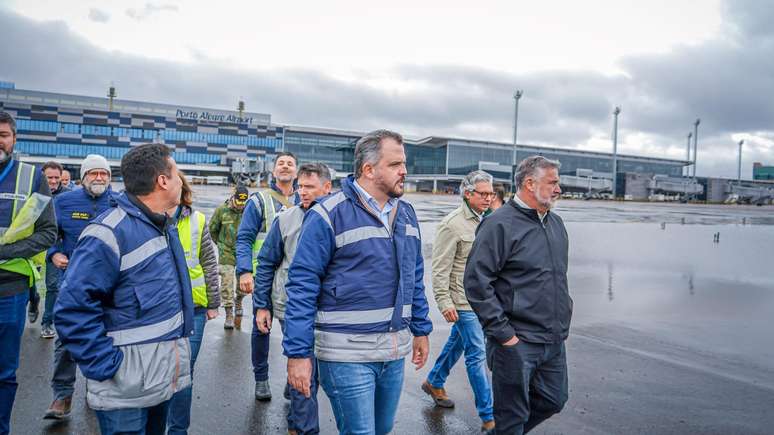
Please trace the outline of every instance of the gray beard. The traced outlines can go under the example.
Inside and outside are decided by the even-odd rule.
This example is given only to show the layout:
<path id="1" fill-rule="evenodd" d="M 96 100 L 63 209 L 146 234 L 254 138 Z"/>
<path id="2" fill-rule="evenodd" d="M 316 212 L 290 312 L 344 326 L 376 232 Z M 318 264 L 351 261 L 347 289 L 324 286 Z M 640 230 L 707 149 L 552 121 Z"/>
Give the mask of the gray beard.
<path id="1" fill-rule="evenodd" d="M 105 184 L 92 184 L 88 186 L 87 185 L 87 189 L 92 195 L 96 197 L 102 195 L 107 189 L 107 185 Z"/>
<path id="2" fill-rule="evenodd" d="M 3 163 L 10 159 L 11 155 L 0 149 L 0 163 Z"/>

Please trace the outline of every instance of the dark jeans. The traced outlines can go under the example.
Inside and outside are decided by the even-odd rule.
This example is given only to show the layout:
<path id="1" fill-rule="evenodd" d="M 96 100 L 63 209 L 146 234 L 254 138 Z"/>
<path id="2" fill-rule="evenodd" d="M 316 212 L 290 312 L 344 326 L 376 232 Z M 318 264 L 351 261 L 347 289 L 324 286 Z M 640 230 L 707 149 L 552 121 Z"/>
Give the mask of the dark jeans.
<path id="1" fill-rule="evenodd" d="M 73 395 L 76 380 L 77 364 L 62 343 L 58 336 L 55 341 L 54 360 L 53 374 L 51 384 L 55 400 L 60 400 Z"/>
<path id="2" fill-rule="evenodd" d="M 62 270 L 53 265 L 54 264 L 47 260 L 45 270 L 45 277 L 46 289 L 44 311 L 41 322 L 41 326 L 51 326 L 53 323 L 53 310 L 58 294 L 59 283 L 62 274 Z"/>
<path id="3" fill-rule="evenodd" d="M 317 362 L 316 358 L 312 357 L 312 376 L 310 388 L 312 393 L 309 398 L 306 397 L 296 389 L 288 385 L 290 396 L 290 407 L 287 419 L 288 423 L 288 429 L 294 430 L 300 435 L 310 435 L 319 434 L 319 423 L 317 394 L 318 390 L 318 377 Z M 285 325 L 283 320 L 279 320 L 283 334 L 285 333 Z"/>
<path id="4" fill-rule="evenodd" d="M 490 338 L 487 342 L 487 361 L 492 373 L 494 405 L 494 416 L 497 434 L 521 434 L 526 433 L 551 416 L 561 411 L 568 398 L 568 379 L 565 348 L 564 342 L 552 344 L 529 343 L 522 341 L 513 346 L 504 347 Z"/>
<path id="5" fill-rule="evenodd" d="M 186 434 L 190 425 L 190 421 L 192 398 L 192 391 L 193 385 L 174 394 L 170 400 L 168 418 L 168 435 L 179 434 Z M 191 374 L 193 378 L 194 366 L 202 343 L 206 319 L 206 313 L 202 312 L 194 316 L 194 335 L 190 337 L 191 353 Z"/>
<path id="6" fill-rule="evenodd" d="M 268 360 L 270 339 L 270 335 L 261 333 L 255 323 L 255 317 L 257 309 L 253 308 L 253 317 L 251 321 L 252 325 L 251 342 L 251 353 L 253 369 L 256 382 L 261 381 L 267 381 L 269 368 L 268 365 Z"/>
<path id="7" fill-rule="evenodd" d="M 24 292 L 13 296 L 0 297 L 0 435 L 7 435 L 10 431 L 10 418 L 17 388 L 16 371 L 19 365 L 20 346 L 26 318 L 26 307 L 30 293 Z"/>
<path id="8" fill-rule="evenodd" d="M 102 435 L 164 435 L 165 431 L 169 401 L 165 401 L 158 405 L 152 407 L 123 409 L 104 411 L 95 411 Z"/>

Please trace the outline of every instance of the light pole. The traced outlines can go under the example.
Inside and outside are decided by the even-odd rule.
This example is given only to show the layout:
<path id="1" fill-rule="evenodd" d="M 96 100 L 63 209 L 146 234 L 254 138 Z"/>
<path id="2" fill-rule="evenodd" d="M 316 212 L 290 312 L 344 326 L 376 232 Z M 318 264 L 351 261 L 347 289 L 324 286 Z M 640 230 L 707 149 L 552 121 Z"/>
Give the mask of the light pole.
<path id="1" fill-rule="evenodd" d="M 614 117 L 613 136 L 613 146 L 612 169 L 612 194 L 614 201 L 617 195 L 617 147 L 618 125 L 618 115 L 620 114 L 621 110 L 619 106 L 616 106 L 613 112 Z"/>
<path id="2" fill-rule="evenodd" d="M 693 178 L 696 178 L 697 152 L 698 127 L 701 119 L 697 118 L 694 123 L 693 142 Z"/>
<path id="3" fill-rule="evenodd" d="M 691 155 L 691 139 L 694 133 L 690 132 L 689 132 L 687 136 L 686 160 L 686 161 L 690 163 L 686 166 L 686 177 L 690 177 L 691 165 L 690 167 Z"/>
<path id="4" fill-rule="evenodd" d="M 744 140 L 740 140 L 738 143 L 739 148 L 738 163 L 738 182 L 741 186 L 741 179 L 742 159 L 742 147 L 744 143 Z"/>
<path id="5" fill-rule="evenodd" d="M 518 119 L 519 105 L 519 101 L 523 94 L 523 90 L 516 90 L 514 94 L 514 100 L 515 104 L 514 109 L 514 116 L 513 139 L 513 153 L 514 151 L 513 165 L 516 165 L 517 161 L 516 162 L 517 157 L 516 153 L 517 149 L 517 137 Z"/>
<path id="6" fill-rule="evenodd" d="M 518 162 L 517 159 L 517 137 L 518 117 L 519 101 L 523 94 L 523 90 L 516 90 L 513 97 L 515 102 L 514 111 L 513 143 L 512 174 L 512 183 L 514 183 L 513 178 L 515 175 L 516 166 Z M 513 186 L 513 191 L 515 192 L 518 186 Z"/>

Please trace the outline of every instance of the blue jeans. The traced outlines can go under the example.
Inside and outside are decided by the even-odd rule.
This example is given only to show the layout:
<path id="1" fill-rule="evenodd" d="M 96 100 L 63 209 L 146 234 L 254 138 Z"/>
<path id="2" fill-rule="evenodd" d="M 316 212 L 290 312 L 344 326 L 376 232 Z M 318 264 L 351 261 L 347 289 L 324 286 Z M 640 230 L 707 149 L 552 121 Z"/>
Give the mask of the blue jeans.
<path id="1" fill-rule="evenodd" d="M 29 294 L 27 291 L 13 296 L 0 297 L 0 435 L 7 435 L 10 431 L 10 418 L 17 388 L 16 373 L 19 363 L 20 346 L 26 318 L 26 306 L 28 302 Z"/>
<path id="2" fill-rule="evenodd" d="M 329 398 L 340 434 L 387 434 L 392 430 L 403 384 L 404 368 L 404 358 L 395 361 L 358 363 L 318 361 L 320 383 Z"/>
<path id="3" fill-rule="evenodd" d="M 71 397 L 74 392 L 74 387 L 76 380 L 77 365 L 70 353 L 66 349 L 58 336 L 55 341 L 54 360 L 53 374 L 51 384 L 55 400 L 61 400 L 67 397 Z"/>
<path id="4" fill-rule="evenodd" d="M 186 434 L 190 425 L 190 421 L 192 398 L 192 392 L 193 384 L 191 386 L 174 394 L 169 402 L 168 425 L 168 434 Z M 202 312 L 194 315 L 194 335 L 190 337 L 191 353 L 191 374 L 193 375 L 195 362 L 199 352 L 203 338 L 206 321 L 206 313 Z"/>
<path id="5" fill-rule="evenodd" d="M 251 337 L 251 356 L 255 381 L 268 381 L 268 370 L 269 372 L 268 362 L 270 339 L 270 335 L 261 333 L 254 321 L 257 309 L 253 308 L 253 315 Z"/>
<path id="6" fill-rule="evenodd" d="M 152 407 L 142 408 L 122 409 L 107 411 L 95 411 L 100 428 L 101 435 L 164 435 L 166 424 L 169 400 Z"/>
<path id="7" fill-rule="evenodd" d="M 468 378 L 474 393 L 476 407 L 480 418 L 485 422 L 493 420 L 493 402 L 491 386 L 487 376 L 486 365 L 486 346 L 482 328 L 475 313 L 467 310 L 457 312 L 459 319 L 451 328 L 450 335 L 442 351 L 427 378 L 429 384 L 435 388 L 442 388 L 451 370 L 464 352 L 465 362 Z"/>
<path id="8" fill-rule="evenodd" d="M 318 379 L 317 360 L 312 356 L 312 376 L 310 388 L 312 394 L 307 398 L 297 390 L 288 385 L 290 396 L 290 407 L 287 419 L 288 423 L 288 429 L 294 430 L 300 435 L 310 435 L 319 434 L 319 423 L 317 394 L 318 390 Z M 283 320 L 280 320 L 281 328 L 284 336 L 285 330 L 285 324 Z"/>
<path id="9" fill-rule="evenodd" d="M 53 323 L 53 310 L 58 294 L 59 283 L 62 274 L 62 270 L 53 265 L 54 264 L 47 260 L 45 270 L 45 279 L 46 289 L 44 311 L 41 322 L 41 326 L 51 326 Z"/>

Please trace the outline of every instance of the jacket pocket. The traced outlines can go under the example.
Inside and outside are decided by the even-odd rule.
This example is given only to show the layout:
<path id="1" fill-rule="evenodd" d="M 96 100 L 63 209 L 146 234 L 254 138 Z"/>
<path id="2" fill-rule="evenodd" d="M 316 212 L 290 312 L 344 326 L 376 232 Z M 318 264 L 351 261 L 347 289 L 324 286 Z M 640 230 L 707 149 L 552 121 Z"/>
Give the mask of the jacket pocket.
<path id="1" fill-rule="evenodd" d="M 140 286 L 134 286 L 133 290 L 140 307 L 140 312 L 145 313 L 149 311 L 149 310 L 162 304 L 165 300 L 167 296 L 166 292 L 160 291 L 159 290 L 165 287 L 162 285 L 155 285 L 153 281 L 152 281 Z"/>

